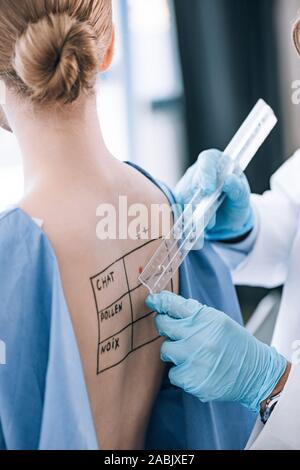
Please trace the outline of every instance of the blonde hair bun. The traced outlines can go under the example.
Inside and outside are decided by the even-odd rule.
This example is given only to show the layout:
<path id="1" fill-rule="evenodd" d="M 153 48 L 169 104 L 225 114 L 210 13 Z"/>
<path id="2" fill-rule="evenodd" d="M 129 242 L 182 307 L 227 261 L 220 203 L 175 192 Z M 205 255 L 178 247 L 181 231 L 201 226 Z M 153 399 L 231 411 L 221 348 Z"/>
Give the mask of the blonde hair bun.
<path id="1" fill-rule="evenodd" d="M 16 73 L 26 87 L 26 91 L 35 102 L 57 102 L 70 103 L 76 100 L 82 92 L 86 93 L 94 86 L 96 71 L 98 63 L 97 38 L 93 29 L 88 22 L 82 22 L 66 13 L 55 13 L 41 18 L 36 23 L 29 23 L 26 29 L 16 42 L 13 62 L 13 66 Z"/>

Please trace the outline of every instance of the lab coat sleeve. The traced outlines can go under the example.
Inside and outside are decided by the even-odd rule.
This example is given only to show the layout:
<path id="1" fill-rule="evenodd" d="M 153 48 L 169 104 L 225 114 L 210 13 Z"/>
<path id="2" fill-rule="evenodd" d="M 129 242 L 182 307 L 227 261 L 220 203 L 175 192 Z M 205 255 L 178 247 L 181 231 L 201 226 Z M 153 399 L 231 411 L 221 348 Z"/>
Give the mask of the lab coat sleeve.
<path id="1" fill-rule="evenodd" d="M 284 283 L 286 279 L 290 252 L 292 247 L 299 223 L 300 193 L 299 177 L 300 171 L 300 150 L 284 164 L 271 179 L 271 189 L 262 196 L 252 195 L 252 202 L 256 216 L 255 242 L 248 245 L 249 253 L 247 254 L 237 246 L 218 246 L 218 251 L 228 264 L 229 255 L 228 251 L 240 251 L 239 264 L 235 263 L 233 255 L 230 268 L 232 272 L 233 280 L 236 285 L 256 286 L 270 288 L 278 287 Z"/>
<path id="2" fill-rule="evenodd" d="M 258 421 L 247 446 L 247 450 L 300 450 L 300 445 L 300 365 L 293 365 L 290 375 L 283 393 L 267 424 L 264 426 Z"/>
<path id="3" fill-rule="evenodd" d="M 254 228 L 244 241 L 234 244 L 215 243 L 213 245 L 214 249 L 221 257 L 227 266 L 230 270 L 232 272 L 237 268 L 245 261 L 247 257 L 251 252 L 255 245 L 257 239 L 258 231 L 258 218 L 256 217 Z"/>

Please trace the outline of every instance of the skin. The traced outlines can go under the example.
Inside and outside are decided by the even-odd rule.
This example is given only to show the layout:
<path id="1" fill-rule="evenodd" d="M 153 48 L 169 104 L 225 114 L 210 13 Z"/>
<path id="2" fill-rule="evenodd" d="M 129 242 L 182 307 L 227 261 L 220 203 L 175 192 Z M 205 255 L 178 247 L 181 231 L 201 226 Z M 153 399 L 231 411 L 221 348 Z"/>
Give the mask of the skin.
<path id="1" fill-rule="evenodd" d="M 2 105 L 0 105 L 0 127 L 7 131 L 12 132 L 12 131 L 7 121 Z"/>

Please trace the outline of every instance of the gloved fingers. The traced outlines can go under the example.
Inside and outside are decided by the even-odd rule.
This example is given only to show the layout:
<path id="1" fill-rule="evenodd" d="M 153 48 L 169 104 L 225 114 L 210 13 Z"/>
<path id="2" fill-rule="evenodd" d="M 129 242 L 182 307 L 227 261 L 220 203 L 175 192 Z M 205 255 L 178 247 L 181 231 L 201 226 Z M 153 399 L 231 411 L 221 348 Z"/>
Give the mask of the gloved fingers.
<path id="1" fill-rule="evenodd" d="M 182 320 L 174 319 L 167 315 L 163 314 L 158 314 L 155 319 L 157 329 L 160 336 L 168 338 L 174 341 L 177 341 L 183 339 L 186 333 L 186 328 L 183 329 Z"/>
<path id="2" fill-rule="evenodd" d="M 184 341 L 187 346 L 192 338 L 198 333 L 202 326 L 202 321 L 195 324 L 193 322 L 193 317 L 189 318 L 181 319 L 177 319 L 173 318 L 168 315 L 164 314 L 158 314 L 155 318 L 156 327 L 160 336 L 168 338 L 173 341 L 179 342 Z"/>
<path id="3" fill-rule="evenodd" d="M 194 194 L 194 188 L 192 188 L 192 182 L 196 164 L 193 165 L 193 166 L 188 169 L 184 175 L 177 184 L 175 189 L 174 190 L 174 194 L 177 202 L 182 205 L 187 204 L 189 204 Z"/>
<path id="4" fill-rule="evenodd" d="M 169 378 L 172 385 L 179 388 L 183 389 L 187 393 L 191 394 L 196 397 L 203 402 L 212 401 L 214 390 L 209 391 L 207 395 L 202 389 L 203 377 L 207 373 L 202 370 L 197 373 L 194 369 L 192 364 L 188 360 L 183 363 L 172 367 L 169 373 Z"/>
<path id="5" fill-rule="evenodd" d="M 214 149 L 208 150 L 201 153 L 197 161 L 192 167 L 188 169 L 184 176 L 177 185 L 174 192 L 176 199 L 181 205 L 188 205 L 198 192 L 198 197 L 193 200 L 194 204 L 199 204 L 203 197 L 212 194 L 218 186 L 220 177 L 230 161 L 229 157 L 225 156 L 219 150 Z"/>
<path id="6" fill-rule="evenodd" d="M 222 161 L 222 153 L 217 150 L 214 149 L 202 152 L 199 157 L 196 166 L 196 170 L 192 182 L 192 186 L 194 189 L 201 188 L 202 192 L 202 196 L 206 196 L 212 194 L 216 189 L 218 185 L 219 177 L 219 166 Z"/>
<path id="7" fill-rule="evenodd" d="M 241 204 L 247 203 L 250 199 L 250 188 L 246 176 L 243 174 L 240 176 L 233 174 L 226 179 L 223 191 L 227 196 L 229 200 L 235 203 L 239 202 L 240 200 Z"/>
<path id="8" fill-rule="evenodd" d="M 194 371 L 190 370 L 190 366 L 185 362 L 183 363 L 172 367 L 169 373 L 169 377 L 171 384 L 179 388 L 180 388 L 189 393 L 191 393 L 191 389 L 193 388 L 193 375 Z"/>
<path id="9" fill-rule="evenodd" d="M 221 153 L 218 163 L 218 172 L 219 178 L 225 179 L 225 175 L 227 175 L 230 169 L 232 164 L 232 160 L 230 157 L 223 153 Z"/>
<path id="10" fill-rule="evenodd" d="M 191 186 L 187 189 L 185 187 L 185 191 L 183 193 L 175 192 L 176 201 L 183 206 L 190 204 L 194 196 L 197 189 Z M 202 199 L 200 198 L 196 200 L 195 201 L 196 205 Z"/>
<path id="11" fill-rule="evenodd" d="M 161 349 L 161 359 L 162 361 L 172 363 L 176 365 L 179 365 L 185 362 L 189 354 L 187 349 L 183 341 L 165 341 L 162 346 Z"/>
<path id="12" fill-rule="evenodd" d="M 160 314 L 167 314 L 171 317 L 177 319 L 181 319 L 188 318 L 194 315 L 200 311 L 203 306 L 198 301 L 191 299 L 187 300 L 182 297 L 172 293 L 168 292 L 163 292 L 160 294 L 149 295 L 146 301 L 147 306 L 152 310 L 153 310 Z"/>

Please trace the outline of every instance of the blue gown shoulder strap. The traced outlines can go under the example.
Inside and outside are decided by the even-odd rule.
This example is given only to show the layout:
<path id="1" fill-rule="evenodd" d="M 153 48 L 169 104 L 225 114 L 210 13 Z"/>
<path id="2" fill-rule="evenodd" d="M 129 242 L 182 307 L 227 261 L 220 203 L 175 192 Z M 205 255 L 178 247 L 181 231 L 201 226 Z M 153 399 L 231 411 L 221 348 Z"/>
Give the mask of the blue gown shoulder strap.
<path id="1" fill-rule="evenodd" d="M 153 178 L 147 171 L 135 164 L 131 162 L 126 162 L 127 164 L 141 173 L 156 186 L 163 192 L 171 204 L 176 204 L 176 200 L 174 194 L 166 184 Z"/>

